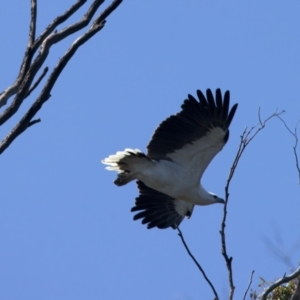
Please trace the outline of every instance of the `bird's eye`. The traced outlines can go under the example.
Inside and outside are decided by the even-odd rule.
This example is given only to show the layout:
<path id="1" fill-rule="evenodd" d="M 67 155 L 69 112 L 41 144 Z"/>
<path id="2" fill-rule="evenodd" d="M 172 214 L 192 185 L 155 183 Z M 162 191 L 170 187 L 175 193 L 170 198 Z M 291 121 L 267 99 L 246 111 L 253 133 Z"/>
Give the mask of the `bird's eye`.
<path id="1" fill-rule="evenodd" d="M 212 196 L 215 198 L 213 199 L 217 199 L 217 196 L 216 195 Z"/>

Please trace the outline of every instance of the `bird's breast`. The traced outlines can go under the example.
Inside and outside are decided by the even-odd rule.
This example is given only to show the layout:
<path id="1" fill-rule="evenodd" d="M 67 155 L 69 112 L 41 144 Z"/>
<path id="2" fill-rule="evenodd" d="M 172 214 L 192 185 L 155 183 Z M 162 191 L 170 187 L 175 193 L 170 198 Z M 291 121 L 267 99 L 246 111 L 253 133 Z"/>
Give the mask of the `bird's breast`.
<path id="1" fill-rule="evenodd" d="M 172 162 L 163 160 L 156 163 L 151 167 L 145 170 L 140 175 L 138 179 L 142 181 L 151 188 L 177 199 L 180 199 L 192 202 L 191 200 L 197 196 L 197 192 L 199 187 L 199 182 L 196 186 L 191 179 L 189 175 L 181 166 Z"/>

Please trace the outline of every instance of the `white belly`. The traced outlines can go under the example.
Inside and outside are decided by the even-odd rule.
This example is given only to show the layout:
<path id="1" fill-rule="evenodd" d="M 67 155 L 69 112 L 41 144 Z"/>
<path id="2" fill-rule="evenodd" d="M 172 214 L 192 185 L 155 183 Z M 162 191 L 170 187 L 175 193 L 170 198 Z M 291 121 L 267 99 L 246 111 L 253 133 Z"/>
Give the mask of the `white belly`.
<path id="1" fill-rule="evenodd" d="M 181 166 L 172 162 L 164 160 L 161 160 L 150 167 L 144 170 L 137 176 L 139 180 L 143 181 L 147 186 L 170 196 L 177 199 L 181 199 L 190 202 L 194 203 L 198 197 L 199 183 L 195 184 L 195 180 L 191 178 L 191 174 L 190 174 Z"/>

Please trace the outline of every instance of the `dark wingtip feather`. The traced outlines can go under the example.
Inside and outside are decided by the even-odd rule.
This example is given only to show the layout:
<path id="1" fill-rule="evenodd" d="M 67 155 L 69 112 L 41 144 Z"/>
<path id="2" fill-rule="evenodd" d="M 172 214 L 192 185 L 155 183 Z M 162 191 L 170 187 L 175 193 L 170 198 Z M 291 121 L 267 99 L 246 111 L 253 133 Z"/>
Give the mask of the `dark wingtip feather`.
<path id="1" fill-rule="evenodd" d="M 235 105 L 234 104 L 230 111 L 226 121 L 226 126 L 228 129 L 230 125 L 235 114 L 236 110 L 238 106 L 237 102 Z"/>
<path id="2" fill-rule="evenodd" d="M 212 92 L 211 89 L 207 89 L 206 92 L 206 98 L 209 105 L 209 109 L 213 109 L 215 106 L 214 97 Z"/>
<path id="3" fill-rule="evenodd" d="M 222 110 L 223 105 L 222 104 L 222 94 L 220 89 L 218 88 L 216 91 L 216 103 L 219 114 Z"/>
<path id="4" fill-rule="evenodd" d="M 229 107 L 230 101 L 230 92 L 227 90 L 224 95 L 223 102 L 221 117 L 222 116 L 221 118 L 223 122 L 226 122 L 226 120 L 228 116 Z"/>
<path id="5" fill-rule="evenodd" d="M 197 90 L 197 92 L 196 90 L 197 96 L 201 104 L 205 107 L 209 106 L 208 105 L 208 104 L 207 100 L 205 96 L 202 92 L 201 90 Z"/>
<path id="6" fill-rule="evenodd" d="M 152 189 L 147 186 L 141 181 L 137 181 L 137 185 L 139 189 L 140 193 L 135 202 L 135 206 L 131 208 L 131 212 L 138 212 L 134 215 L 133 220 L 137 220 L 141 219 L 141 224 L 147 224 L 147 228 L 150 229 L 156 227 L 160 229 L 165 229 L 171 227 L 176 226 L 180 224 L 184 217 L 178 214 L 175 208 L 174 203 L 175 199 L 169 196 Z"/>

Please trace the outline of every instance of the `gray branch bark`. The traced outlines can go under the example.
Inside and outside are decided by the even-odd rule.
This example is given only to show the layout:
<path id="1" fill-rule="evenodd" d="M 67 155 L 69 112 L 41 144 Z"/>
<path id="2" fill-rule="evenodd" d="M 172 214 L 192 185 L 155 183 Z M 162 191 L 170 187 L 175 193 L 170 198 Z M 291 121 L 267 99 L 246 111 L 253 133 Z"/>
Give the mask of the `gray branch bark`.
<path id="1" fill-rule="evenodd" d="M 294 272 L 287 276 L 284 276 L 278 280 L 274 283 L 261 294 L 259 298 L 261 300 L 267 300 L 267 296 L 276 288 L 281 285 L 289 282 L 294 279 L 300 275 L 300 265 Z M 299 293 L 299 284 L 298 282 L 298 286 L 294 295 L 297 293 L 297 289 Z M 297 300 L 300 298 L 293 298 L 295 297 L 293 296 L 292 300 L 297 299 Z M 297 295 L 295 296 L 296 297 Z"/>

